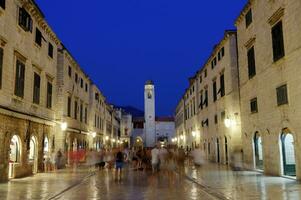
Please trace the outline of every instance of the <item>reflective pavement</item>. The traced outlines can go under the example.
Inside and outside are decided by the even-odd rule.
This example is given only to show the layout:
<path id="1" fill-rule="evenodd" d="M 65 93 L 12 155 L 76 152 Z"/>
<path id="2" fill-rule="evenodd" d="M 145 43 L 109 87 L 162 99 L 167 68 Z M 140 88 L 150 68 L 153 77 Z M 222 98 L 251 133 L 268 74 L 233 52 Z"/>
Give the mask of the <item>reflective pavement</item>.
<path id="1" fill-rule="evenodd" d="M 221 199 L 228 199 L 251 200 L 255 199 L 266 200 L 301 200 L 301 184 L 293 179 L 278 177 L 266 176 L 259 172 L 251 171 L 232 171 L 227 167 L 223 165 L 211 164 L 207 164 L 204 166 L 199 168 L 189 167 L 186 168 L 186 174 L 189 179 L 199 184 L 199 186 L 212 195 Z"/>
<path id="2" fill-rule="evenodd" d="M 239 171 L 233 172 L 226 167 L 213 164 L 208 164 L 198 169 L 187 165 L 185 170 L 186 174 L 181 176 L 177 173 L 170 177 L 166 174 L 154 175 L 148 172 L 134 171 L 126 169 L 121 180 L 116 180 L 114 176 L 114 170 L 92 171 L 84 168 L 74 171 L 70 169 L 60 171 L 53 173 L 41 173 L 34 176 L 25 178 L 12 180 L 10 182 L 0 184 L 0 199 L 16 200 L 31 199 L 29 200 L 42 199 L 73 199 L 77 200 L 94 199 L 119 200 L 134 199 L 132 200 L 149 199 L 154 199 L 158 200 L 173 199 L 190 200 L 199 199 L 203 200 L 222 199 L 236 199 L 240 200 L 249 199 L 293 200 L 301 199 L 301 184 L 294 180 L 280 177 L 269 177 L 257 172 L 243 171 Z"/>
<path id="3" fill-rule="evenodd" d="M 152 175 L 151 173 L 138 171 L 126 170 L 121 180 L 115 180 L 113 170 L 106 170 L 93 172 L 83 169 L 73 173 L 72 170 L 65 170 L 54 173 L 48 173 L 38 174 L 32 177 L 20 179 L 12 180 L 8 183 L 0 184 L 0 200 L 9 199 L 9 200 L 26 199 L 34 200 L 37 199 L 77 199 L 81 200 L 88 199 L 124 200 L 129 199 L 133 200 L 148 199 L 181 199 L 194 200 L 198 199 L 209 200 L 216 199 L 202 190 L 197 184 L 190 181 L 184 177 L 181 178 L 179 175 L 175 175 L 173 180 L 166 175 Z"/>

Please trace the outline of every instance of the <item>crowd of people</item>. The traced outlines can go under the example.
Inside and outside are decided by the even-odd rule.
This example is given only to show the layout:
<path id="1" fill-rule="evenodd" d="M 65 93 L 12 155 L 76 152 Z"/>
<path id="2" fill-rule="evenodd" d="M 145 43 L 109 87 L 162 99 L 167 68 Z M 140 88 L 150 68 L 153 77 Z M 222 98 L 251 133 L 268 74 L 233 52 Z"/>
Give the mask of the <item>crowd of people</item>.
<path id="1" fill-rule="evenodd" d="M 76 169 L 80 166 L 86 165 L 91 170 L 108 168 L 106 169 L 115 169 L 116 177 L 121 178 L 122 176 L 122 170 L 126 164 L 129 170 L 142 171 L 152 171 L 153 174 L 162 173 L 171 176 L 176 170 L 179 171 L 184 168 L 184 164 L 185 160 L 188 160 L 188 164 L 192 164 L 196 166 L 200 166 L 204 164 L 204 153 L 198 146 L 194 150 L 188 151 L 182 148 L 170 147 L 161 146 L 159 142 L 154 148 L 144 148 L 140 147 L 131 149 L 127 148 L 112 148 L 108 149 L 102 148 L 96 151 L 91 149 L 87 150 L 82 149 L 74 151 L 68 152 L 64 155 L 60 149 L 56 152 L 53 151 L 48 157 L 44 158 L 45 172 L 59 169 L 64 167 L 67 165 Z"/>

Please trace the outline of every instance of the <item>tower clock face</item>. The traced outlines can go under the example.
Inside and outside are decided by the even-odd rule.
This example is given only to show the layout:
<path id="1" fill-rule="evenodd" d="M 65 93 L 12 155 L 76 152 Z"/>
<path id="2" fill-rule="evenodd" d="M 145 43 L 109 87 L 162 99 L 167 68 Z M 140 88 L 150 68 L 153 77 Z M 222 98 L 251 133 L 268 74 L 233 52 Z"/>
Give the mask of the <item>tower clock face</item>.
<path id="1" fill-rule="evenodd" d="M 150 91 L 149 90 L 147 95 L 149 100 L 150 99 L 152 98 L 152 92 Z"/>

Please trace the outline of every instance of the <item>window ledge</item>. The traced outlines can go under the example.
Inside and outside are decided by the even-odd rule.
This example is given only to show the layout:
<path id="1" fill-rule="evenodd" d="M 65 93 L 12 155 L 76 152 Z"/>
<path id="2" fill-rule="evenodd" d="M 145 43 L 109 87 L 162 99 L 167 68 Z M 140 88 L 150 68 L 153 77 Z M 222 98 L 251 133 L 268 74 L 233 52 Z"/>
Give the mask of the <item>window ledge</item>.
<path id="1" fill-rule="evenodd" d="M 273 61 L 274 66 L 275 65 L 279 65 L 283 63 L 284 61 L 285 63 L 285 54 L 283 57 L 278 59 L 279 60 Z"/>

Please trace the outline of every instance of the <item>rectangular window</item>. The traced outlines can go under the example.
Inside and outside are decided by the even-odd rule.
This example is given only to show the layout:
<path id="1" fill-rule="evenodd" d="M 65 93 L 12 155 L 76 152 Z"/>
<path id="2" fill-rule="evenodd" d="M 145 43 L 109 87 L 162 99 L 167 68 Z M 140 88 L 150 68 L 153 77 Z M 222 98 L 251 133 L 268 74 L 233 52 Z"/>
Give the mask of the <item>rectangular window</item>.
<path id="1" fill-rule="evenodd" d="M 80 81 L 80 85 L 82 89 L 83 87 L 83 79 L 81 78 Z"/>
<path id="2" fill-rule="evenodd" d="M 2 87 L 2 78 L 3 64 L 3 54 L 4 56 L 3 50 L 4 49 L 0 48 L 0 90 Z"/>
<path id="3" fill-rule="evenodd" d="M 5 6 L 6 0 L 0 0 L 0 7 L 4 9 L 5 9 Z"/>
<path id="4" fill-rule="evenodd" d="M 221 52 L 219 50 L 218 55 L 218 61 L 222 60 L 221 59 Z"/>
<path id="5" fill-rule="evenodd" d="M 36 28 L 35 43 L 39 45 L 40 46 L 42 46 L 42 34 L 38 28 Z"/>
<path id="6" fill-rule="evenodd" d="M 205 93 L 205 97 L 203 105 L 204 104 L 207 108 L 208 104 L 208 91 L 206 88 Z"/>
<path id="7" fill-rule="evenodd" d="M 24 96 L 24 90 L 25 74 L 25 64 L 19 60 L 17 58 L 16 64 L 16 68 L 15 85 L 15 89 L 14 94 L 19 97 L 23 98 Z"/>
<path id="8" fill-rule="evenodd" d="M 75 73 L 75 83 L 78 83 L 78 75 L 79 74 Z"/>
<path id="9" fill-rule="evenodd" d="M 205 69 L 204 72 L 204 77 L 207 77 L 207 69 Z"/>
<path id="10" fill-rule="evenodd" d="M 246 13 L 245 17 L 246 27 L 248 27 L 252 22 L 252 10 L 251 9 Z"/>
<path id="11" fill-rule="evenodd" d="M 85 87 L 85 91 L 88 92 L 88 84 L 86 82 Z"/>
<path id="12" fill-rule="evenodd" d="M 48 43 L 48 56 L 52 58 L 53 58 L 53 45 L 50 43 Z"/>
<path id="13" fill-rule="evenodd" d="M 282 26 L 282 21 L 281 21 L 276 24 L 276 25 L 272 27 L 272 36 L 273 56 L 274 62 L 275 62 L 283 57 L 284 57 L 285 53 L 284 48 L 283 31 Z"/>
<path id="14" fill-rule="evenodd" d="M 224 57 L 225 53 L 224 47 L 222 47 L 221 50 L 221 57 Z"/>
<path id="15" fill-rule="evenodd" d="M 201 91 L 200 94 L 200 102 L 199 106 L 201 109 L 202 111 L 203 107 L 203 91 Z"/>
<path id="16" fill-rule="evenodd" d="M 72 77 L 72 70 L 71 66 L 68 66 L 68 73 L 69 77 Z"/>
<path id="17" fill-rule="evenodd" d="M 250 100 L 250 105 L 251 113 L 257 113 L 258 112 L 257 99 L 258 98 L 254 98 Z"/>
<path id="18" fill-rule="evenodd" d="M 217 99 L 217 90 L 216 81 L 213 81 L 213 101 L 215 102 Z"/>
<path id="19" fill-rule="evenodd" d="M 34 81 L 33 96 L 33 103 L 38 104 L 40 103 L 40 75 L 39 75 L 36 73 L 34 73 Z"/>
<path id="20" fill-rule="evenodd" d="M 87 125 L 87 115 L 88 115 L 87 111 L 87 107 L 85 107 L 85 112 L 84 121 Z"/>
<path id="21" fill-rule="evenodd" d="M 80 120 L 82 123 L 83 119 L 83 106 L 84 105 L 80 104 Z"/>
<path id="22" fill-rule="evenodd" d="M 97 119 L 97 117 L 95 113 L 94 126 L 95 127 L 96 127 Z"/>
<path id="23" fill-rule="evenodd" d="M 287 85 L 283 85 L 281 86 L 276 89 L 277 95 L 277 102 L 278 106 L 286 104 L 288 104 L 288 98 L 287 89 Z"/>
<path id="24" fill-rule="evenodd" d="M 47 100 L 46 104 L 47 108 L 52 108 L 52 83 L 48 82 L 47 83 Z"/>
<path id="25" fill-rule="evenodd" d="M 250 48 L 247 53 L 248 61 L 248 71 L 249 79 L 255 76 L 256 75 L 256 71 L 255 58 L 254 46 Z"/>
<path id="26" fill-rule="evenodd" d="M 218 122 L 218 116 L 216 115 L 215 114 L 214 119 L 215 124 L 219 123 Z"/>
<path id="27" fill-rule="evenodd" d="M 200 75 L 199 79 L 199 83 L 202 83 L 202 75 Z"/>
<path id="28" fill-rule="evenodd" d="M 19 26 L 23 28 L 23 30 L 32 32 L 32 20 L 28 12 L 23 8 L 19 8 Z"/>
<path id="29" fill-rule="evenodd" d="M 225 86 L 224 79 L 224 75 L 223 73 L 220 77 L 220 91 L 219 91 L 222 98 L 225 94 Z"/>
<path id="30" fill-rule="evenodd" d="M 74 119 L 78 120 L 77 119 L 78 111 L 78 104 L 76 100 L 74 103 Z"/>
<path id="31" fill-rule="evenodd" d="M 71 117 L 71 97 L 68 97 L 67 108 L 67 113 L 68 117 Z"/>

